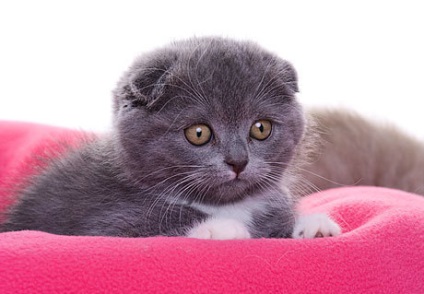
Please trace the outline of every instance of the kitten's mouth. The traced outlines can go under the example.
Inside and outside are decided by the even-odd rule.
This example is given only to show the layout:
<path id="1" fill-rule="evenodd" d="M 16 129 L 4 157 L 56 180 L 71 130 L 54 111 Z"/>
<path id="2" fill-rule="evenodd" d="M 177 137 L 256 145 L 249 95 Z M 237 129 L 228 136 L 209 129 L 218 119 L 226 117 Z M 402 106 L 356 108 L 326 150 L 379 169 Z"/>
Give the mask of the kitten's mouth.
<path id="1" fill-rule="evenodd" d="M 252 178 L 247 174 L 241 173 L 237 175 L 235 173 L 230 175 L 226 174 L 225 176 L 220 178 L 219 180 L 215 178 L 215 185 L 207 192 L 207 196 L 202 199 L 210 201 L 213 203 L 218 203 L 222 204 L 240 201 L 240 200 L 244 199 L 250 195 L 252 191 L 256 190 L 257 184 L 257 178 Z"/>
<path id="2" fill-rule="evenodd" d="M 234 197 L 238 198 L 242 197 L 251 186 L 251 184 L 248 180 L 238 177 L 235 178 L 225 182 L 218 186 L 219 191 L 220 190 L 227 195 L 228 199 Z"/>
<path id="3" fill-rule="evenodd" d="M 236 174 L 234 173 L 228 180 L 223 183 L 225 185 L 239 185 L 245 183 L 245 184 L 248 183 L 248 180 L 238 174 Z"/>

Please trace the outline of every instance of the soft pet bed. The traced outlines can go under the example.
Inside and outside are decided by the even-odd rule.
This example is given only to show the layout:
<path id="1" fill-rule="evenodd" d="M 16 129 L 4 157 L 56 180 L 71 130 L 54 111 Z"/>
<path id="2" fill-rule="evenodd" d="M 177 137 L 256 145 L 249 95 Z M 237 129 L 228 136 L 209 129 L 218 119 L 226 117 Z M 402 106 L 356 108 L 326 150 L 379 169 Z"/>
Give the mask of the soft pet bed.
<path id="1" fill-rule="evenodd" d="M 342 236 L 309 240 L 271 239 L 220 241 L 160 237 L 146 238 L 76 237 L 54 235 L 35 231 L 20 231 L 0 234 L 0 293 L 53 293 L 156 292 L 186 292 L 239 293 L 243 292 L 260 293 L 364 293 L 424 293 L 424 197 L 384 188 L 359 187 L 334 189 L 315 194 L 302 200 L 299 208 L 305 212 L 327 212 L 342 226 Z M 1 122 L 0 130 L 0 209 L 5 209 L 10 203 L 10 185 L 15 184 L 33 172 L 31 165 L 35 154 L 43 153 L 46 146 L 54 145 L 58 138 L 75 138 L 75 132 L 69 130 L 25 123 Z"/>

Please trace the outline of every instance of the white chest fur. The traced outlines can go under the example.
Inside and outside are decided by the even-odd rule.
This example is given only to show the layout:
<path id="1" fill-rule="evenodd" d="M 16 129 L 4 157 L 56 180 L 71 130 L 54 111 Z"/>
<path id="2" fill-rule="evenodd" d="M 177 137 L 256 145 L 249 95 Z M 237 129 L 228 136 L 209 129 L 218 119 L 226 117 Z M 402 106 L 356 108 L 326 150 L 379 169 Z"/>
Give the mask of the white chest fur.
<path id="1" fill-rule="evenodd" d="M 247 199 L 237 203 L 221 206 L 216 206 L 201 204 L 191 204 L 190 206 L 203 212 L 211 216 L 195 226 L 186 233 L 188 237 L 204 239 L 246 239 L 251 238 L 248 227 L 251 222 L 255 212 L 264 211 L 269 203 L 268 201 L 253 199 Z M 311 215 L 304 215 L 297 218 L 292 238 L 311 238 L 333 236 L 338 236 L 341 232 L 340 227 L 329 217 L 325 214 L 315 214 Z"/>
<path id="2" fill-rule="evenodd" d="M 269 203 L 268 201 L 256 198 L 248 198 L 241 201 L 235 203 L 224 205 L 219 206 L 203 204 L 195 203 L 190 205 L 190 206 L 207 214 L 212 218 L 219 219 L 232 219 L 241 223 L 248 225 L 252 222 L 252 218 L 256 212 L 263 211 Z"/>

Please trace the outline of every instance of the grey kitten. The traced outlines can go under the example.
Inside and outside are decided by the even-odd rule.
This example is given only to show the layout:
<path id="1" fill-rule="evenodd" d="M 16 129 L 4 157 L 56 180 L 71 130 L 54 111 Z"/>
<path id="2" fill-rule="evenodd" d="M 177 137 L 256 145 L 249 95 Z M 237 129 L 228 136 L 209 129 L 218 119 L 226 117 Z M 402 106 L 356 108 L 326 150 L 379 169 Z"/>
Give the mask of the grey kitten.
<path id="1" fill-rule="evenodd" d="M 305 124 L 302 109 L 296 100 L 297 80 L 295 71 L 289 63 L 251 43 L 218 38 L 201 38 L 178 42 L 138 58 L 122 78 L 114 92 L 114 129 L 110 135 L 95 139 L 51 162 L 45 170 L 31 180 L 32 184 L 20 192 L 18 203 L 11 209 L 1 230 L 7 231 L 31 229 L 66 235 L 92 235 L 137 237 L 162 235 L 225 239 L 229 238 L 290 237 L 294 230 L 296 215 L 294 209 L 295 202 L 282 182 L 283 178 L 287 180 L 292 175 L 287 169 L 291 166 L 304 134 Z M 333 227 L 333 234 L 337 234 L 338 226 L 330 222 Z"/>

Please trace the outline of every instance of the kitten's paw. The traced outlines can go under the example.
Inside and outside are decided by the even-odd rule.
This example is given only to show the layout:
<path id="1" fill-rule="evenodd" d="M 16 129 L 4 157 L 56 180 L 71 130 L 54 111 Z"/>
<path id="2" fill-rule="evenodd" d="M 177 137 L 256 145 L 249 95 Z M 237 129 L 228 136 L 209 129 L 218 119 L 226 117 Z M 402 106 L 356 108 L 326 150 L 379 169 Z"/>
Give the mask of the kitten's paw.
<path id="1" fill-rule="evenodd" d="M 251 237 L 246 226 L 242 223 L 238 221 L 231 219 L 213 218 L 201 223 L 196 226 L 189 231 L 187 235 L 188 237 L 202 239 L 215 239 L 219 240 L 238 239 L 247 239 Z"/>
<path id="2" fill-rule="evenodd" d="M 305 238 L 314 238 L 335 236 L 340 235 L 341 229 L 338 224 L 333 221 L 330 217 L 325 214 L 313 214 L 307 215 L 299 216 L 296 221 L 292 237 L 296 239 Z"/>

